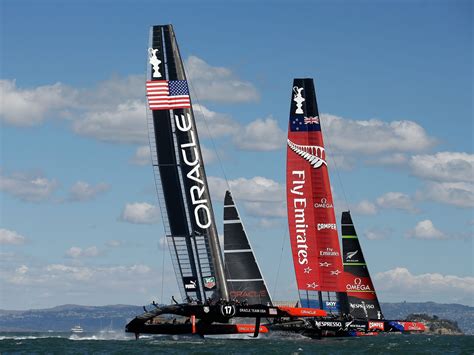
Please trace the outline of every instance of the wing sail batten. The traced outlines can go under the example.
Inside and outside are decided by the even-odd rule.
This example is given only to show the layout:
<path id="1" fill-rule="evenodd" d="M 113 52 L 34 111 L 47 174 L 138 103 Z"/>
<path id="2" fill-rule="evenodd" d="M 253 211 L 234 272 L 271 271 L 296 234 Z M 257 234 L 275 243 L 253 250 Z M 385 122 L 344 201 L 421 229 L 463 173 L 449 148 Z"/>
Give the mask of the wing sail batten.
<path id="1" fill-rule="evenodd" d="M 271 298 L 256 259 L 252 248 L 231 193 L 227 190 L 224 201 L 224 255 L 226 279 L 228 286 L 230 298 L 242 302 L 246 302 L 249 304 L 266 304 L 271 305 Z"/>

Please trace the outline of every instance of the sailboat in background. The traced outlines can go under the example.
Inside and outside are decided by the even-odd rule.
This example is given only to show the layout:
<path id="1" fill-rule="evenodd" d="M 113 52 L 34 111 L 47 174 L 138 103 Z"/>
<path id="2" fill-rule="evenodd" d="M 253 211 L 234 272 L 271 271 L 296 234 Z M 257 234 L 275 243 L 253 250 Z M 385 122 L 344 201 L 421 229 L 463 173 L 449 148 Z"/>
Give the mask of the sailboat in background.
<path id="1" fill-rule="evenodd" d="M 256 259 L 250 242 L 241 219 L 236 205 L 230 191 L 226 191 L 224 202 L 224 258 L 226 279 L 231 299 L 242 303 L 271 305 L 272 303 L 269 292 Z"/>
<path id="2" fill-rule="evenodd" d="M 357 235 L 350 213 L 350 211 L 342 212 L 341 221 L 344 274 L 344 279 L 346 287 L 347 303 L 349 307 L 349 313 L 353 318 L 379 320 L 384 319 L 380 305 L 370 275 Z"/>
<path id="3" fill-rule="evenodd" d="M 341 275 L 343 270 L 331 190 L 325 151 L 314 87 L 313 79 L 294 79 L 290 112 L 287 146 L 287 167 L 286 171 L 287 187 L 287 200 L 289 232 L 298 290 L 301 305 L 307 307 L 321 308 L 333 313 L 340 313 L 340 300 L 337 293 L 345 291 Z"/>
<path id="4" fill-rule="evenodd" d="M 313 80 L 308 78 L 294 79 L 292 88 L 287 145 L 287 199 L 289 234 L 300 302 L 302 306 L 320 308 L 327 311 L 331 317 L 298 324 L 294 322 L 287 330 L 296 331 L 311 336 L 338 336 L 376 334 L 370 332 L 413 331 L 424 331 L 424 325 L 420 323 L 388 321 L 384 319 L 359 241 L 349 212 L 343 212 L 341 221 L 342 231 L 343 257 L 342 261 L 329 177 L 327 157 L 322 135 L 320 118 Z"/>

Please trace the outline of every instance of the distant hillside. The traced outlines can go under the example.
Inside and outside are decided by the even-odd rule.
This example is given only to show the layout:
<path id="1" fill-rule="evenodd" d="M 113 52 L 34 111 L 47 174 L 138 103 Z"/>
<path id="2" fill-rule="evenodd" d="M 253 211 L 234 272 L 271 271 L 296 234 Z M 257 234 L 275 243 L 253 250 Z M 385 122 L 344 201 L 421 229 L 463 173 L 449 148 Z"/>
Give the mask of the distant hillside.
<path id="1" fill-rule="evenodd" d="M 436 316 L 442 319 L 448 319 L 456 322 L 461 330 L 466 334 L 474 335 L 474 307 L 457 304 L 442 304 L 431 302 L 416 303 L 406 302 L 399 303 L 382 303 L 381 306 L 386 319 L 405 319 L 410 314 L 418 314 L 422 313 L 432 316 Z"/>
<path id="2" fill-rule="evenodd" d="M 127 322 L 144 311 L 141 306 L 125 305 L 95 306 L 63 305 L 54 308 L 23 311 L 16 311 L 0 310 L 0 331 L 68 331 L 75 325 L 79 325 L 89 332 L 94 332 L 105 329 L 123 330 Z M 404 319 L 410 314 L 421 313 L 457 322 L 461 330 L 466 334 L 474 334 L 474 307 L 455 304 L 438 304 L 433 302 L 417 303 L 383 303 L 382 308 L 386 319 Z"/>
<path id="3" fill-rule="evenodd" d="M 137 315 L 143 312 L 143 308 L 138 306 L 125 305 L 95 306 L 65 305 L 53 307 L 54 308 L 23 311 L 16 311 L 0 310 L 0 331 L 68 331 L 75 325 L 79 325 L 87 331 L 94 332 L 104 329 L 110 329 L 123 330 L 126 323 Z"/>
<path id="4" fill-rule="evenodd" d="M 426 333 L 430 334 L 451 335 L 463 335 L 462 331 L 459 327 L 456 321 L 453 321 L 440 318 L 437 316 L 430 316 L 426 314 L 411 314 L 406 319 L 407 321 L 416 322 L 423 322 L 426 326 Z"/>

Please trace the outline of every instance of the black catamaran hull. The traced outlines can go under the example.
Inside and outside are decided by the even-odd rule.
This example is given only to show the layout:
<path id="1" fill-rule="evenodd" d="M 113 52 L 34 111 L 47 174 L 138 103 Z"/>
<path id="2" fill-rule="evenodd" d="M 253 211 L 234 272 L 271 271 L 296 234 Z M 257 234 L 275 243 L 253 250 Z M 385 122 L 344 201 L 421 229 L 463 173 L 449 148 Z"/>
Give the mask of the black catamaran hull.
<path id="1" fill-rule="evenodd" d="M 259 304 L 255 305 L 243 305 L 230 302 L 225 302 L 211 305 L 178 304 L 160 307 L 156 306 L 155 309 L 146 312 L 136 317 L 126 325 L 126 332 L 138 334 L 144 333 L 149 334 L 224 334 L 253 333 L 256 337 L 260 332 L 264 333 L 268 331 L 264 324 L 262 327 L 259 322 L 264 319 L 286 319 L 297 316 L 302 317 L 319 317 L 326 316 L 326 312 L 316 309 L 285 307 L 279 307 L 267 306 Z M 185 324 L 155 323 L 154 320 L 161 315 L 170 315 L 188 317 Z M 230 324 L 231 320 L 242 319 L 242 318 L 253 319 L 256 324 Z"/>

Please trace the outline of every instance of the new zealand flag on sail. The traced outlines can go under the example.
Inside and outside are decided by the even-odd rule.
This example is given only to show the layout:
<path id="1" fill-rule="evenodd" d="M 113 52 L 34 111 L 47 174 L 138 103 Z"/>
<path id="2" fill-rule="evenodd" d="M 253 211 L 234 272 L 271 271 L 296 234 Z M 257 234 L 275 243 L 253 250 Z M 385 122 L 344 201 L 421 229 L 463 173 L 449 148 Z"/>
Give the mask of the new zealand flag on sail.
<path id="1" fill-rule="evenodd" d="M 319 116 L 311 117 L 298 116 L 294 116 L 290 118 L 290 131 L 293 132 L 302 132 L 321 131 L 320 121 L 319 120 Z"/>

